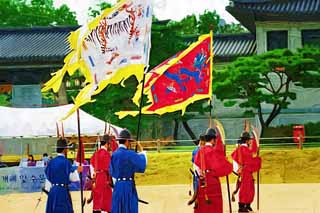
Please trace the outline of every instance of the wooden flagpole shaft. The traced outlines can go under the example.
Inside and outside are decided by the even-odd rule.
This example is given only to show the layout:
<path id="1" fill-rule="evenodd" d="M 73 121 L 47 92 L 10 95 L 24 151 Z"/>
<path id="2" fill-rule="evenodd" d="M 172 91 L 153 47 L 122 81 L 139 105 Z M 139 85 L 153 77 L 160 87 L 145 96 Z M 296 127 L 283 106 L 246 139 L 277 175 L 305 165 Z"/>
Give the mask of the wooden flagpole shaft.
<path id="1" fill-rule="evenodd" d="M 143 96 L 145 81 L 146 69 L 147 71 L 148 67 L 147 65 L 144 70 L 143 78 L 142 83 L 141 95 L 140 100 L 139 112 L 138 125 L 137 130 L 136 141 L 135 152 L 137 152 L 139 138 L 140 132 L 141 120 L 142 112 L 141 114 L 143 102 Z M 139 199 L 138 200 L 140 203 L 149 204 L 149 203 L 143 200 Z M 133 178 L 134 186 L 135 188 L 135 178 L 133 174 Z"/>
<path id="2" fill-rule="evenodd" d="M 212 126 L 212 100 L 210 100 L 209 105 L 210 103 L 209 109 L 210 107 L 209 116 L 209 128 L 212 128 L 213 124 Z"/>
<path id="3" fill-rule="evenodd" d="M 140 132 L 141 120 L 142 115 L 141 111 L 142 113 L 143 101 L 143 95 L 144 91 L 145 79 L 146 67 L 143 75 L 142 86 L 140 100 L 139 110 L 138 121 L 137 131 L 136 140 L 138 143 L 139 139 Z M 137 146 L 136 144 L 135 151 L 137 151 Z"/>
<path id="4" fill-rule="evenodd" d="M 229 176 L 227 174 L 226 178 L 227 186 L 228 198 L 229 208 L 229 212 L 232 213 L 231 199 L 230 188 L 229 180 Z"/>
<path id="5" fill-rule="evenodd" d="M 79 147 L 80 157 L 79 161 L 80 159 L 79 165 L 82 166 L 82 145 L 80 129 L 80 112 L 78 107 L 77 112 L 77 122 L 78 126 L 77 124 L 78 132 L 78 137 Z M 81 203 L 81 212 L 84 213 L 83 196 L 83 189 L 82 174 L 82 170 L 79 175 L 80 175 L 80 187 Z"/>
<path id="6" fill-rule="evenodd" d="M 259 207 L 260 201 L 260 170 L 258 170 L 257 175 L 257 209 L 259 212 L 259 209 L 260 205 Z M 259 147 L 258 150 L 257 154 L 259 157 Z"/>
<path id="7" fill-rule="evenodd" d="M 229 177 L 227 174 L 226 178 L 227 186 L 228 200 L 229 208 L 229 212 L 232 213 L 231 197 L 230 190 L 230 188 Z M 224 147 L 225 157 L 226 155 L 226 145 L 225 143 Z"/>

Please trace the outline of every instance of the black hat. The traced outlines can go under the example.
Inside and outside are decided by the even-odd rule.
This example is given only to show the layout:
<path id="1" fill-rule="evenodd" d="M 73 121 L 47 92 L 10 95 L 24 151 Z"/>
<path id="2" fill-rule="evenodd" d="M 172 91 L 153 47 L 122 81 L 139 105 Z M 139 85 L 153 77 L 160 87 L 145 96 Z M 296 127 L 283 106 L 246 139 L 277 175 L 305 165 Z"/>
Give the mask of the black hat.
<path id="1" fill-rule="evenodd" d="M 205 137 L 205 141 L 207 141 L 207 142 L 211 140 L 216 138 L 216 131 L 212 128 L 208 128 L 204 136 Z"/>
<path id="2" fill-rule="evenodd" d="M 199 139 L 194 140 L 193 143 L 196 145 L 198 145 L 200 141 L 205 141 L 205 134 L 201 133 L 199 136 Z"/>
<path id="3" fill-rule="evenodd" d="M 68 144 L 66 139 L 64 138 L 59 138 L 57 141 L 57 148 L 64 148 L 65 149 L 74 147 L 73 146 L 73 144 Z"/>
<path id="4" fill-rule="evenodd" d="M 115 140 L 125 140 L 134 141 L 131 137 L 131 133 L 128 131 L 130 130 L 124 129 L 119 133 L 119 137 Z"/>
<path id="5" fill-rule="evenodd" d="M 240 138 L 240 139 L 244 141 L 252 139 L 251 138 L 249 132 L 243 132 Z"/>

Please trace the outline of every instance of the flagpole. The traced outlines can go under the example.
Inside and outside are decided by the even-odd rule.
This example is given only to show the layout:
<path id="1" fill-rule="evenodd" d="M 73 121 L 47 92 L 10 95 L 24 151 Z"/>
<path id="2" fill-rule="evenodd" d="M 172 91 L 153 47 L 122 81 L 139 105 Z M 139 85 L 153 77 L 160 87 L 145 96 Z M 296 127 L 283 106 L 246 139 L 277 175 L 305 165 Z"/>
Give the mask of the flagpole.
<path id="1" fill-rule="evenodd" d="M 80 168 L 82 165 L 82 145 L 80 129 L 80 111 L 78 107 L 77 112 L 77 122 L 78 126 L 77 124 L 78 132 L 78 140 L 80 156 L 79 162 Z M 82 175 L 82 171 L 80 171 L 80 187 L 81 203 L 81 213 L 84 213 L 83 196 L 83 186 Z"/>
<path id="2" fill-rule="evenodd" d="M 229 212 L 232 213 L 231 197 L 230 190 L 229 175 L 226 175 L 227 190 L 228 196 Z M 227 156 L 226 153 L 226 149 L 227 147 L 225 143 L 224 147 L 224 151 L 225 157 Z"/>
<path id="3" fill-rule="evenodd" d="M 143 78 L 142 83 L 141 95 L 140 100 L 139 112 L 138 125 L 137 130 L 136 141 L 135 152 L 137 152 L 139 140 L 140 130 L 141 122 L 142 112 L 141 114 L 143 102 L 143 94 L 144 90 L 145 78 L 146 72 L 148 68 L 148 66 L 146 66 L 144 70 Z M 140 199 L 138 199 L 138 201 L 145 204 L 149 204 L 148 202 Z M 133 180 L 135 186 L 135 178 L 133 173 Z"/>
<path id="4" fill-rule="evenodd" d="M 210 108 L 209 115 L 209 128 L 212 128 L 213 124 L 212 126 L 212 99 L 210 99 L 209 104 L 210 105 L 209 108 Z"/>
<path id="5" fill-rule="evenodd" d="M 210 64 L 211 78 L 211 82 L 210 89 L 209 87 L 212 96 L 210 100 L 210 121 L 209 123 L 211 129 L 212 125 L 212 101 L 214 97 L 213 93 L 212 88 L 213 65 L 213 31 L 212 30 L 210 31 L 211 45 L 210 58 L 211 56 Z M 231 201 L 230 190 L 229 177 L 227 174 L 226 178 L 227 186 L 228 197 L 229 207 L 229 212 L 232 213 L 232 208 Z M 224 147 L 225 157 L 226 155 L 226 145 L 225 143 Z"/>
<path id="6" fill-rule="evenodd" d="M 229 212 L 232 213 L 231 199 L 230 190 L 229 177 L 227 174 L 226 178 L 227 186 L 228 198 L 229 208 Z M 225 146 L 225 153 L 226 151 L 226 144 Z"/>
<path id="7" fill-rule="evenodd" d="M 260 170 L 258 170 L 257 175 L 257 209 L 259 212 L 260 202 Z M 257 156 L 259 156 L 259 151 L 260 147 L 258 147 Z"/>
<path id="8" fill-rule="evenodd" d="M 141 121 L 142 115 L 143 99 L 144 88 L 145 82 L 145 78 L 146 72 L 148 68 L 147 65 L 144 70 L 144 72 L 142 82 L 142 86 L 140 100 L 139 110 L 138 119 L 137 133 L 136 138 L 137 144 L 139 140 L 140 131 Z M 135 151 L 137 151 L 137 145 L 136 143 Z"/>

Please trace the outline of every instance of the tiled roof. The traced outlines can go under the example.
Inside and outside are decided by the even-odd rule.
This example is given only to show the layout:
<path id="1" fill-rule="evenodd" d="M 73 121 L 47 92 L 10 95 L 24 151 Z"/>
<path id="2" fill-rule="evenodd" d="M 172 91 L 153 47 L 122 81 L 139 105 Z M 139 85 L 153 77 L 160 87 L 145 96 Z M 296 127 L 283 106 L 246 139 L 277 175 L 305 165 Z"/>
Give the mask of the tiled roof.
<path id="1" fill-rule="evenodd" d="M 287 13 L 298 14 L 296 13 L 303 14 L 320 14 L 320 0 L 266 0 L 233 0 L 234 4 L 234 7 L 236 7 L 239 9 L 244 9 L 257 12 L 260 13 Z"/>
<path id="2" fill-rule="evenodd" d="M 315 22 L 319 22 L 320 18 L 320 0 L 231 0 L 229 6 L 226 7 L 226 10 L 238 20 L 238 21 L 252 32 L 255 32 L 255 21 L 275 21 L 308 22 L 308 21 Z"/>
<path id="3" fill-rule="evenodd" d="M 240 56 L 248 56 L 256 54 L 256 42 L 255 37 L 251 34 L 248 33 L 244 34 L 222 35 L 218 35 L 214 36 L 213 42 L 215 58 L 216 57 L 220 59 L 232 58 Z"/>
<path id="4" fill-rule="evenodd" d="M 42 27 L 40 28 L 10 29 L 0 29 L 0 64 L 21 63 L 33 62 L 44 63 L 50 63 L 59 62 L 61 63 L 64 57 L 69 51 L 68 45 L 67 38 L 71 30 L 77 29 L 74 27 Z"/>
<path id="5" fill-rule="evenodd" d="M 248 56 L 256 54 L 256 42 L 255 38 L 253 34 L 247 33 L 243 33 L 241 34 L 219 35 L 219 34 L 213 36 L 213 45 L 214 57 L 216 60 L 223 61 L 231 60 L 237 57 L 242 56 Z M 181 38 L 184 39 L 187 44 L 190 44 L 198 39 L 198 38 L 199 37 L 197 35 L 185 37 Z"/>
<path id="6" fill-rule="evenodd" d="M 65 56 L 69 51 L 67 39 L 70 31 L 77 28 L 63 27 L 58 28 L 56 27 L 47 27 L 45 28 L 13 29 L 0 29 L 0 65 L 21 64 L 39 64 L 62 63 Z M 252 55 L 256 53 L 256 45 L 255 38 L 252 34 L 246 33 L 244 34 L 220 35 L 214 35 L 214 50 L 215 58 L 220 60 L 229 60 L 235 57 Z M 198 36 L 182 37 L 187 43 L 191 43 L 197 40 Z"/>

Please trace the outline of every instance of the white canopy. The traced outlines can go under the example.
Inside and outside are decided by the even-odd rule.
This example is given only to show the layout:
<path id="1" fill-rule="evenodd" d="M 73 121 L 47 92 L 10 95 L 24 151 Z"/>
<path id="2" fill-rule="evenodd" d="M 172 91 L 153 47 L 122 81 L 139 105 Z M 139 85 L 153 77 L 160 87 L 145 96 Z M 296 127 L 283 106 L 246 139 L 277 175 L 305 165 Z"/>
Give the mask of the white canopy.
<path id="1" fill-rule="evenodd" d="M 22 108 L 0 107 L 0 137 L 30 137 L 53 136 L 57 136 L 57 126 L 61 129 L 60 119 L 67 114 L 67 112 L 74 106 L 72 104 L 62 106 L 46 108 Z M 92 116 L 84 111 L 80 110 L 80 125 L 81 135 L 91 135 L 104 134 L 106 128 L 112 132 L 116 137 L 121 130 L 121 128 L 105 122 Z M 75 113 L 63 121 L 64 135 L 77 135 L 78 132 L 77 127 L 77 115 Z"/>

